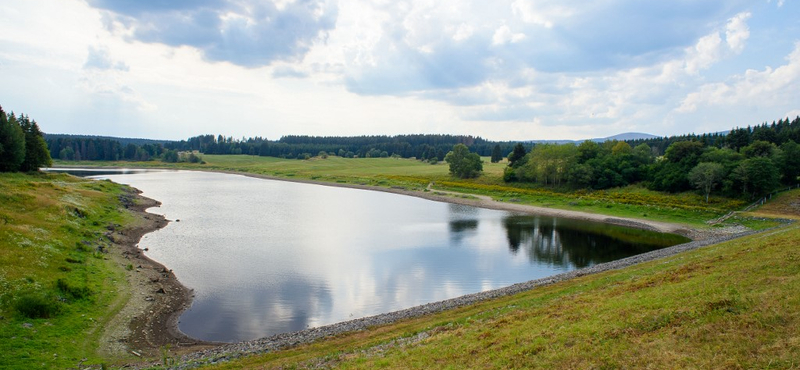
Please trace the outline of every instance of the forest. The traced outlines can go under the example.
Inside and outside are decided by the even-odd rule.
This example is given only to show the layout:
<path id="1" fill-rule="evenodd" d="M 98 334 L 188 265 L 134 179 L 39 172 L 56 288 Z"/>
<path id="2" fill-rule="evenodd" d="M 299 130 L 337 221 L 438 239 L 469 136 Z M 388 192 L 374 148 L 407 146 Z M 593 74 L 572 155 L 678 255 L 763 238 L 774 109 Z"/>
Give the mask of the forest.
<path id="1" fill-rule="evenodd" d="M 349 158 L 389 157 L 412 158 L 434 162 L 442 161 L 455 144 L 463 144 L 469 147 L 471 151 L 482 156 L 497 154 L 497 160 L 502 159 L 498 153 L 511 152 L 514 142 L 491 142 L 478 137 L 449 135 L 414 135 L 339 137 L 285 136 L 276 141 L 270 141 L 259 136 L 239 139 L 217 135 L 202 135 L 179 141 L 159 141 L 139 139 L 120 139 L 88 136 L 58 135 L 45 135 L 51 156 L 63 160 L 98 160 L 113 161 L 117 160 L 144 161 L 159 159 L 171 162 L 181 152 L 195 152 L 203 154 L 223 154 L 265 156 L 294 159 L 308 159 L 321 154 Z M 528 142 L 525 147 L 529 149 L 534 145 Z"/>

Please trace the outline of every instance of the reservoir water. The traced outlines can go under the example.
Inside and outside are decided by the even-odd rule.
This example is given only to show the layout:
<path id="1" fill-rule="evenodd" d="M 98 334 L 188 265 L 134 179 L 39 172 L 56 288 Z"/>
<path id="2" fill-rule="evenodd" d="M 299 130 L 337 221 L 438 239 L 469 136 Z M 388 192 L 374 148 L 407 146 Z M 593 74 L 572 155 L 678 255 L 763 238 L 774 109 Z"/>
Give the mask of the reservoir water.
<path id="1" fill-rule="evenodd" d="M 148 210 L 174 220 L 167 227 L 144 236 L 139 245 L 152 258 L 172 269 L 182 283 L 196 292 L 193 304 L 181 317 L 179 327 L 187 336 L 214 341 L 242 341 L 378 314 L 514 284 L 633 255 L 687 241 L 678 236 L 581 221 L 518 214 L 431 201 L 389 193 L 260 179 L 230 174 L 181 171 L 148 171 L 144 172 L 97 176 L 136 187 L 146 196 L 161 201 L 163 206 Z"/>

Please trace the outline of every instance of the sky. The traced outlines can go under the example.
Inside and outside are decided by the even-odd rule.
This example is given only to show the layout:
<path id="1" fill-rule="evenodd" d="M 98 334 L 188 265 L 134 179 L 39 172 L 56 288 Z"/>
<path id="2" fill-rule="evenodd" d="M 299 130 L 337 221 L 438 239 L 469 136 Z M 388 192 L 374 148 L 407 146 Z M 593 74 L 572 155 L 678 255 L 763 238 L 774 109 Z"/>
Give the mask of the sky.
<path id="1" fill-rule="evenodd" d="M 724 131 L 800 115 L 800 0 L 685 0 L 663 1 L 621 0 L 574 1 L 566 0 L 405 0 L 29 0 L 0 2 L 0 107 L 34 118 L 44 132 L 177 140 L 203 134 L 277 139 L 285 135 L 346 136 L 416 134 L 463 134 L 504 141 L 599 138 L 626 132 L 643 132 L 661 136 Z"/>

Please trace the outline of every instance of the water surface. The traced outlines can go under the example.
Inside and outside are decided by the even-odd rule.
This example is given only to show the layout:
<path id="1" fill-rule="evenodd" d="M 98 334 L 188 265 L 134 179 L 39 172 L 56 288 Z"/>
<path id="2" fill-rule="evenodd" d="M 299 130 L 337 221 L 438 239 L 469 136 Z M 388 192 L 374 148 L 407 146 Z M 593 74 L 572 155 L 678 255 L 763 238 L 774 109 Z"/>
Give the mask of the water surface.
<path id="1" fill-rule="evenodd" d="M 181 316 L 179 328 L 194 338 L 217 341 L 241 341 L 378 314 L 514 284 L 633 255 L 685 241 L 682 237 L 581 221 L 518 214 L 431 201 L 418 198 L 379 192 L 259 179 L 229 174 L 179 171 L 166 171 L 102 176 L 141 189 L 145 195 L 163 202 L 161 207 L 148 210 L 174 220 L 167 227 L 144 236 L 139 247 L 148 249 L 147 255 L 172 269 L 182 283 L 196 291 L 192 307 Z"/>

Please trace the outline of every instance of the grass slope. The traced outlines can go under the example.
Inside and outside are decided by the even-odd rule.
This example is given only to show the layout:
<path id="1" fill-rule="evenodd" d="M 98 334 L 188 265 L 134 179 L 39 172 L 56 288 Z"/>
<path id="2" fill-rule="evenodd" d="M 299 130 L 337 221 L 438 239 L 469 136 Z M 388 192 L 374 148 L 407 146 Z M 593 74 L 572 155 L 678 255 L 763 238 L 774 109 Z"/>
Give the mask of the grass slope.
<path id="1" fill-rule="evenodd" d="M 451 311 L 349 334 L 307 345 L 210 367 L 216 369 L 249 369 L 334 367 L 348 369 L 398 368 L 404 369 L 519 368 L 567 369 L 582 368 L 610 369 L 615 368 L 731 368 L 787 369 L 800 367 L 800 245 L 800 226 L 794 224 L 748 237 L 620 270 L 580 278 L 509 297 Z M 779 196 L 771 209 L 790 209 L 781 216 L 798 217 L 798 209 L 787 205 L 800 203 L 800 190 Z"/>
<path id="2" fill-rule="evenodd" d="M 120 197 L 125 193 L 122 186 L 106 181 L 90 181 L 64 175 L 1 173 L 0 178 L 0 284 L 0 369 L 72 368 L 81 363 L 97 363 L 101 361 L 95 354 L 104 325 L 123 304 L 125 279 L 122 269 L 108 262 L 104 253 L 98 251 L 98 247 L 108 248 L 112 245 L 105 235 L 109 227 L 132 222 L 131 216 L 120 209 Z"/>

